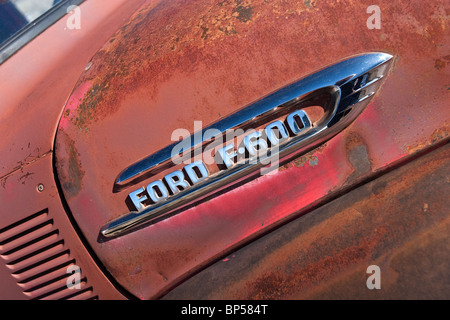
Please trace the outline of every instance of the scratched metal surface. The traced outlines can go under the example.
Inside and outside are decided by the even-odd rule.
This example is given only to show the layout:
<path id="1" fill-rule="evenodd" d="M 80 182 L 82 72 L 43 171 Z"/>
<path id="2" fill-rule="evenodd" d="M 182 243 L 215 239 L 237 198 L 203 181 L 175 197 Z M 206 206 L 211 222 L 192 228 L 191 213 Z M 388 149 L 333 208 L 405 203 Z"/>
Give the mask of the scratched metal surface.
<path id="1" fill-rule="evenodd" d="M 198 1 L 151 1 L 137 11 L 91 60 L 90 68 L 82 74 L 67 104 L 59 126 L 56 142 L 56 171 L 72 215 L 100 260 L 122 286 L 141 299 L 159 297 L 185 279 L 244 243 L 344 193 L 355 186 L 411 159 L 422 151 L 447 141 L 449 136 L 448 79 L 449 72 L 448 3 L 441 1 L 430 3 L 402 1 L 381 1 L 382 29 L 369 30 L 366 26 L 368 1 L 329 2 L 309 1 Z M 202 121 L 205 126 L 298 79 L 349 56 L 370 51 L 383 51 L 394 55 L 396 60 L 390 75 L 367 109 L 351 126 L 327 143 L 283 166 L 277 174 L 261 177 L 159 223 L 107 242 L 98 242 L 99 228 L 128 211 L 125 200 L 130 189 L 112 193 L 113 182 L 124 168 L 171 143 L 171 133 L 178 128 L 193 129 L 194 120 Z"/>

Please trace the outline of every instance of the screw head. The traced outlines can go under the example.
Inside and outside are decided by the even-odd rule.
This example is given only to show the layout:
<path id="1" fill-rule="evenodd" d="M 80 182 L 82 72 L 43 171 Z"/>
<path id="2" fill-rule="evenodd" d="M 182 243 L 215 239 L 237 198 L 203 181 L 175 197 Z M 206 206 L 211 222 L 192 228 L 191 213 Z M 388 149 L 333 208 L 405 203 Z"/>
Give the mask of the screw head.
<path id="1" fill-rule="evenodd" d="M 44 186 L 41 182 L 39 185 L 38 183 L 37 189 L 40 193 L 41 192 L 44 190 Z"/>

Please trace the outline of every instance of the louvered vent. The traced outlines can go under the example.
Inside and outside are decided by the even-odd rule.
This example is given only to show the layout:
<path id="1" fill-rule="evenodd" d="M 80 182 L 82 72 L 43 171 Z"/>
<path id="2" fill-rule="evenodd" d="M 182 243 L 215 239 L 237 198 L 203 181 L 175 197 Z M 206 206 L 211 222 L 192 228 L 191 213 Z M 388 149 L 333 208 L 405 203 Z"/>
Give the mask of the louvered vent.
<path id="1" fill-rule="evenodd" d="M 81 281 L 78 288 L 69 289 L 67 282 L 72 273 L 68 273 L 68 267 L 76 265 L 76 261 L 71 257 L 70 252 L 48 213 L 48 210 L 43 210 L 8 226 L 0 230 L 0 255 L 6 262 L 7 266 L 26 296 L 32 299 L 95 299 L 92 288 L 88 286 L 86 279 L 81 276 Z"/>

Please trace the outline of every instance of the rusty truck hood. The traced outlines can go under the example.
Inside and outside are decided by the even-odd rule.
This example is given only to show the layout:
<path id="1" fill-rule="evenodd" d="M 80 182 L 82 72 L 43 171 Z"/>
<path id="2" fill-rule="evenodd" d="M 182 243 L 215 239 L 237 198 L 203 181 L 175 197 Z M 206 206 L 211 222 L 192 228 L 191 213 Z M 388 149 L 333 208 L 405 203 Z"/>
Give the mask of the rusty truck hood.
<path id="1" fill-rule="evenodd" d="M 81 76 L 67 103 L 60 122 L 55 144 L 56 173 L 71 214 L 92 249 L 114 278 L 128 291 L 141 298 L 159 297 L 182 280 L 246 242 L 374 177 L 447 139 L 450 114 L 447 100 L 439 98 L 448 95 L 448 41 L 444 42 L 445 29 L 443 4 L 418 3 L 406 11 L 390 1 L 381 1 L 386 23 L 380 31 L 366 28 L 366 5 L 307 1 L 268 2 L 256 1 L 149 1 L 138 10 L 92 59 Z M 164 220 L 120 237 L 105 241 L 100 238 L 100 228 L 130 210 L 125 200 L 131 189 L 113 190 L 115 180 L 125 168 L 171 144 L 173 130 L 184 129 L 194 133 L 194 120 L 206 126 L 317 70 L 357 54 L 376 51 L 391 53 L 395 59 L 390 75 L 365 111 L 352 125 L 325 144 L 285 165 L 275 174 L 260 177 Z"/>

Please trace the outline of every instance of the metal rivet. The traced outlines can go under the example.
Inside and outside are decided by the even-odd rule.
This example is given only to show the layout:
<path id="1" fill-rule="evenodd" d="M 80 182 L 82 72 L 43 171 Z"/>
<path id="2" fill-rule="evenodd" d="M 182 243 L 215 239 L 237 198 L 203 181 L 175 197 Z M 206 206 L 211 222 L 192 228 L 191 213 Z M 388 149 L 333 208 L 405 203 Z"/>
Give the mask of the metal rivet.
<path id="1" fill-rule="evenodd" d="M 41 192 L 44 190 L 44 186 L 41 182 L 39 185 L 38 183 L 37 189 L 40 193 Z"/>

